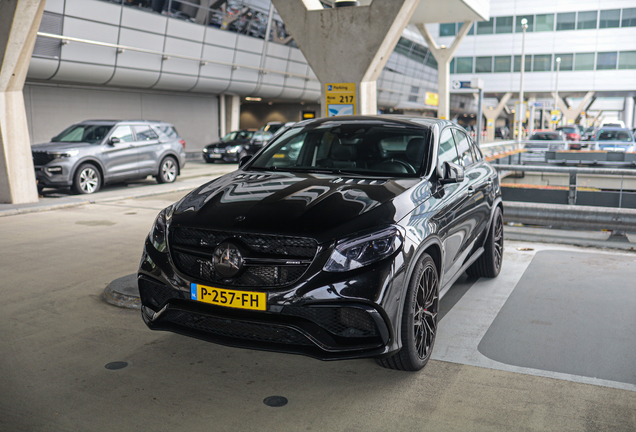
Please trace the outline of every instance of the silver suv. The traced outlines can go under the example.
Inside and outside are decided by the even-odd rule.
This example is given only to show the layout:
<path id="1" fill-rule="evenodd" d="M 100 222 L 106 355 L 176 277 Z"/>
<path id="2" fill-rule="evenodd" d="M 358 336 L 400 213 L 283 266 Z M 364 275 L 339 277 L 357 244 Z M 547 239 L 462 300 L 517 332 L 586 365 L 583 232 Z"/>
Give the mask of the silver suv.
<path id="1" fill-rule="evenodd" d="M 71 187 L 76 194 L 89 194 L 97 192 L 103 184 L 146 178 L 150 174 L 160 183 L 170 183 L 175 181 L 186 161 L 185 142 L 178 134 L 173 125 L 164 122 L 140 120 L 119 121 L 113 120 L 89 120 L 73 125 L 51 139 L 50 143 L 33 146 L 32 152 L 38 186 L 40 191 L 45 187 Z"/>

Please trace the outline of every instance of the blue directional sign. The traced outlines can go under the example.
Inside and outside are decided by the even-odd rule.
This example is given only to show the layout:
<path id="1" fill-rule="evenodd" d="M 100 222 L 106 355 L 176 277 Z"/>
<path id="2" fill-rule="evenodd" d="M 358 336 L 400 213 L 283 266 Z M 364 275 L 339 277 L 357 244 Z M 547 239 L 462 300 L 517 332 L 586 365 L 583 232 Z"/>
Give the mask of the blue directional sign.
<path id="1" fill-rule="evenodd" d="M 469 81 L 453 81 L 452 84 L 453 89 L 467 89 L 471 88 L 471 82 Z"/>

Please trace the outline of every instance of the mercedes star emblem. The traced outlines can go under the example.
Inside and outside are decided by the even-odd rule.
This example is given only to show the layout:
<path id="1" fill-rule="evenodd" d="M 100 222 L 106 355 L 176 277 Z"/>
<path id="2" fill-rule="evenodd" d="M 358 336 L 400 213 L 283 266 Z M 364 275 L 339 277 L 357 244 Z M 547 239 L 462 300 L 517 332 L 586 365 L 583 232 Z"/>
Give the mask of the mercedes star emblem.
<path id="1" fill-rule="evenodd" d="M 238 248 L 233 244 L 229 242 L 220 243 L 215 250 L 213 256 L 213 261 L 215 269 L 219 274 L 225 277 L 233 277 L 242 269 L 243 263 L 243 258 Z"/>

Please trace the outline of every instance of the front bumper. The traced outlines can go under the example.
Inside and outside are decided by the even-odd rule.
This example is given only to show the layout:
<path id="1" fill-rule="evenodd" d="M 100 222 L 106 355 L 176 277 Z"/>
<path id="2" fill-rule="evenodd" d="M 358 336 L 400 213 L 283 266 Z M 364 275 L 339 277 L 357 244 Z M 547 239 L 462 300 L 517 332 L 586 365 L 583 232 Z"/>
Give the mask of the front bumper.
<path id="1" fill-rule="evenodd" d="M 267 290 L 267 311 L 254 311 L 230 308 L 190 300 L 190 283 L 210 284 L 179 274 L 172 265 L 166 254 L 159 253 L 147 241 L 140 268 L 138 281 L 144 321 L 151 330 L 165 330 L 228 346 L 305 355 L 323 360 L 333 360 L 385 356 L 397 350 L 399 346 L 395 339 L 392 318 L 383 305 L 372 300 L 378 297 L 378 292 L 395 280 L 394 263 L 391 259 L 367 271 L 357 272 L 339 284 L 310 283 L 305 276 L 295 286 Z M 347 296 L 347 287 L 356 286 L 368 287 L 368 299 L 357 295 Z M 398 304 L 395 298 L 386 299 L 391 305 Z M 246 287 L 245 291 L 261 291 Z M 309 279 L 321 279 L 320 275 Z"/>
<path id="2" fill-rule="evenodd" d="M 48 187 L 66 187 L 72 185 L 72 179 L 70 171 L 70 168 L 65 165 L 57 164 L 53 163 L 53 164 L 42 166 L 35 166 L 35 173 L 37 182 L 39 186 Z M 62 172 L 50 172 L 46 169 L 51 167 L 60 168 Z"/>
<path id="3" fill-rule="evenodd" d="M 203 152 L 203 156 L 204 160 L 209 161 L 235 162 L 239 161 L 238 160 L 238 153 L 221 153 L 207 152 Z"/>

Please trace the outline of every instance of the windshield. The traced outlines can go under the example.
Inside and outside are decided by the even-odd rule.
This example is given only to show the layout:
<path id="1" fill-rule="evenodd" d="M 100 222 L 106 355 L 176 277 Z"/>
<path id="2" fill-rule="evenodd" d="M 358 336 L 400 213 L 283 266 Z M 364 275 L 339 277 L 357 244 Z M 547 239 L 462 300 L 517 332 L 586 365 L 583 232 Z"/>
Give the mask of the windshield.
<path id="1" fill-rule="evenodd" d="M 578 133 L 578 129 L 573 127 L 563 127 L 561 128 L 560 128 L 555 129 L 563 132 L 566 133 Z"/>
<path id="2" fill-rule="evenodd" d="M 51 142 L 72 142 L 95 143 L 100 142 L 107 136 L 113 125 L 97 125 L 83 124 L 81 125 L 74 125 L 66 129 L 56 136 L 52 138 Z"/>
<path id="3" fill-rule="evenodd" d="M 428 155 L 430 130 L 411 128 L 400 125 L 378 123 L 344 122 L 333 122 L 303 128 L 293 128 L 285 132 L 254 160 L 249 167 L 253 169 L 270 169 L 275 170 L 356 174 L 387 177 L 416 177 L 424 164 L 424 157 Z"/>
<path id="4" fill-rule="evenodd" d="M 601 129 L 597 135 L 597 141 L 612 141 L 629 142 L 633 142 L 632 136 L 629 130 L 613 130 Z"/>
<path id="5" fill-rule="evenodd" d="M 269 132 L 258 131 L 254 133 L 253 137 L 255 141 L 267 141 L 271 139 L 273 135 L 273 134 Z"/>
<path id="6" fill-rule="evenodd" d="M 223 142 L 225 142 L 237 140 L 246 140 L 251 139 L 254 133 L 250 131 L 234 131 L 225 135 L 222 139 Z"/>

